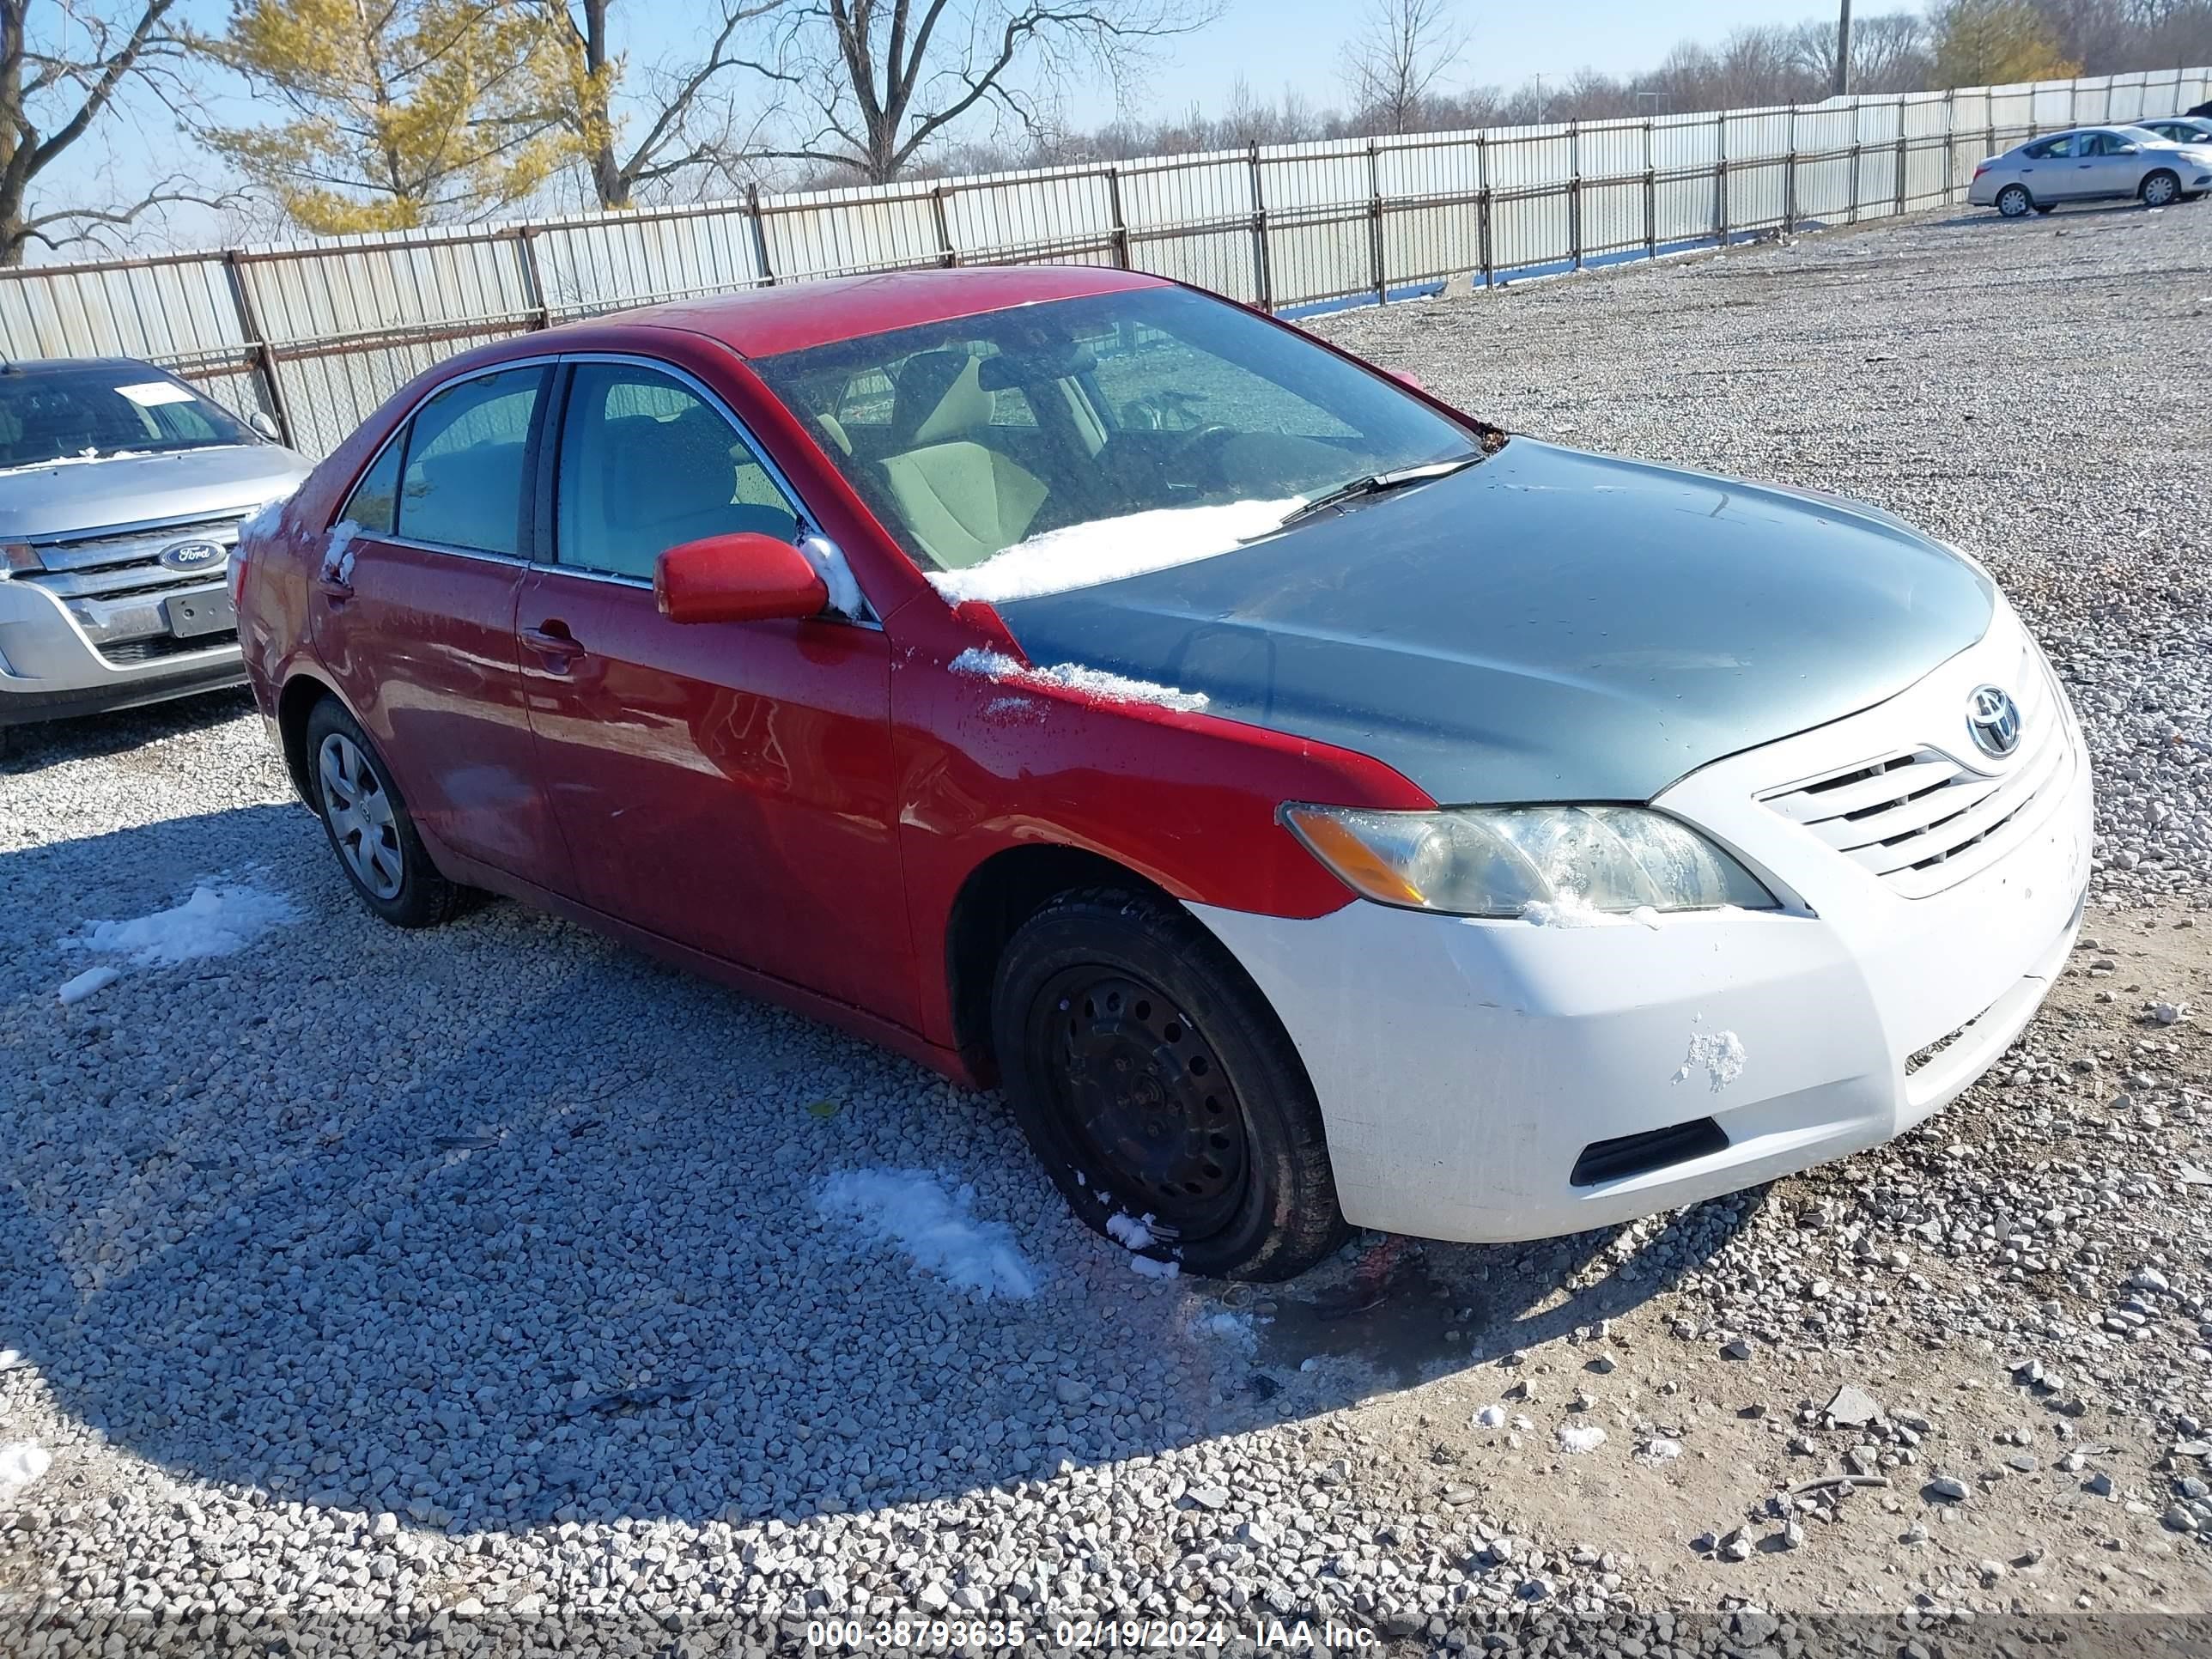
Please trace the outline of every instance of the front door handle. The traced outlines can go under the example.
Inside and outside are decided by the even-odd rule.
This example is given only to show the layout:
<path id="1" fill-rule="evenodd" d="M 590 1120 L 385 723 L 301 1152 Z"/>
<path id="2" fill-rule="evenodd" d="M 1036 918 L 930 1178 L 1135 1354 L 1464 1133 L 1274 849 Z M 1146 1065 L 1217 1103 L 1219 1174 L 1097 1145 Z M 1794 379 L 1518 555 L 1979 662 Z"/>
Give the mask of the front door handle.
<path id="1" fill-rule="evenodd" d="M 586 653 L 583 646 L 576 641 L 566 624 L 556 619 L 550 619 L 539 625 L 521 629 L 520 637 L 524 644 L 554 672 L 564 672 Z"/>

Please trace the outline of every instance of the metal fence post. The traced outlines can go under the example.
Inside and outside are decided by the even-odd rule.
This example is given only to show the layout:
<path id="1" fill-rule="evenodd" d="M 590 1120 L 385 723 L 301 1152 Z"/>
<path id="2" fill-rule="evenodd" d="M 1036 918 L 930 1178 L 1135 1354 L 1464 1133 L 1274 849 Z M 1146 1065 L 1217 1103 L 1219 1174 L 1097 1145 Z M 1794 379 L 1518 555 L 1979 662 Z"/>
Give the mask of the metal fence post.
<path id="1" fill-rule="evenodd" d="M 1726 115 L 1723 112 L 1716 114 L 1717 159 L 1715 167 L 1714 218 L 1717 241 L 1723 249 L 1727 246 L 1729 235 L 1727 198 L 1728 161 L 1726 144 Z"/>
<path id="2" fill-rule="evenodd" d="M 1901 216 L 1905 211 L 1906 203 L 1907 149 L 1906 143 L 1906 97 L 1900 93 L 1898 100 L 1898 130 L 1895 163 L 1895 214 Z"/>
<path id="3" fill-rule="evenodd" d="M 2069 116 L 2068 125 L 2071 127 L 2079 125 L 2079 104 L 2081 87 L 2080 76 L 2076 75 L 2071 80 L 2069 87 Z"/>
<path id="4" fill-rule="evenodd" d="M 1652 119 L 1646 116 L 1642 124 L 1644 148 L 1643 191 L 1646 254 L 1647 259 L 1656 259 L 1656 173 Z"/>
<path id="5" fill-rule="evenodd" d="M 951 268 L 958 263 L 952 243 L 945 204 L 945 192 L 942 185 L 932 187 L 930 194 L 933 229 L 938 244 L 937 263 L 942 266 Z"/>
<path id="6" fill-rule="evenodd" d="M 1369 205 L 1370 246 L 1370 266 L 1376 303 L 1387 302 L 1382 201 L 1376 142 L 1370 138 L 1366 147 L 1370 189 Z"/>
<path id="7" fill-rule="evenodd" d="M 1861 104 L 1855 99 L 1851 106 L 1851 142 L 1849 147 L 1849 162 L 1851 177 L 1850 195 L 1847 222 L 1856 223 L 1859 216 L 1863 188 L 1862 173 L 1863 128 Z"/>
<path id="8" fill-rule="evenodd" d="M 1267 220 L 1259 143 L 1254 140 L 1248 148 L 1248 165 L 1253 204 L 1252 227 L 1255 279 L 1260 308 L 1272 312 L 1272 284 L 1267 234 Z"/>
<path id="9" fill-rule="evenodd" d="M 1944 157 L 1945 202 L 1947 206 L 1955 203 L 1957 164 L 1955 151 L 1955 88 L 1947 88 L 1944 94 Z"/>
<path id="10" fill-rule="evenodd" d="M 1492 190 L 1487 157 L 1487 139 L 1479 132 L 1475 138 L 1478 179 L 1478 229 L 1480 261 L 1486 289 L 1494 285 L 1493 234 Z"/>
<path id="11" fill-rule="evenodd" d="M 1786 140 L 1783 229 L 1785 234 L 1793 233 L 1798 219 L 1797 167 L 1798 106 L 1793 103 L 1790 108 Z"/>
<path id="12" fill-rule="evenodd" d="M 762 286 L 774 286 L 776 281 L 771 263 L 757 184 L 747 184 L 746 210 L 750 221 L 757 271 Z"/>
<path id="13" fill-rule="evenodd" d="M 1117 263 L 1121 270 L 1131 269 L 1130 240 L 1125 217 L 1118 166 L 1109 166 L 1105 174 L 1111 220 L 1111 238 Z"/>
<path id="14" fill-rule="evenodd" d="M 278 376 L 276 352 L 263 334 L 239 249 L 226 250 L 223 259 L 226 277 L 243 342 L 256 368 L 261 392 L 276 426 L 279 439 L 287 447 L 298 448 L 295 432 Z"/>
<path id="15" fill-rule="evenodd" d="M 1572 270 L 1581 270 L 1583 263 L 1582 236 L 1583 227 L 1582 195 L 1578 118 L 1569 121 L 1570 171 L 1568 194 L 1570 253 Z"/>
<path id="16" fill-rule="evenodd" d="M 550 325 L 550 306 L 545 296 L 533 239 L 533 228 L 526 225 L 519 228 L 515 234 L 519 272 L 526 307 L 534 315 L 533 328 L 542 330 Z"/>

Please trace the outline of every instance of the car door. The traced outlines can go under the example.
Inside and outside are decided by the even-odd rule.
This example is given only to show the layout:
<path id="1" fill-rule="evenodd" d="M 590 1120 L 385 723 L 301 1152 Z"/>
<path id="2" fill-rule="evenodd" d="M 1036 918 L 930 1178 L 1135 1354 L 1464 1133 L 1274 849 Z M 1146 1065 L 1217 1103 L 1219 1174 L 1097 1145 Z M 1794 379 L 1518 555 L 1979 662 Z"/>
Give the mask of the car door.
<path id="1" fill-rule="evenodd" d="M 640 359 L 578 358 L 564 369 L 563 414 L 544 445 L 552 471 L 539 490 L 551 520 L 523 587 L 517 620 L 540 780 L 569 848 L 583 902 L 675 942 L 911 1024 L 912 972 L 896 848 L 886 640 L 879 626 L 830 614 L 808 620 L 679 625 L 659 614 L 652 582 L 658 555 L 670 546 L 714 534 L 752 530 L 793 539 L 808 527 L 790 489 L 713 392 L 689 375 Z"/>
<path id="2" fill-rule="evenodd" d="M 2083 179 L 2076 172 L 2081 159 L 2075 154 L 2081 135 L 2063 134 L 2025 147 L 2019 154 L 2019 178 L 2037 201 L 2047 203 L 2078 198 L 2083 191 Z"/>
<path id="3" fill-rule="evenodd" d="M 441 846 L 542 885 L 560 888 L 567 880 L 567 854 L 539 788 L 514 633 L 514 611 L 523 574 L 532 456 L 553 370 L 544 362 L 477 372 L 434 391 L 386 443 L 349 495 L 313 587 L 311 628 L 317 654 L 390 766 L 419 825 Z"/>
<path id="4" fill-rule="evenodd" d="M 2086 135 L 2077 147 L 2076 175 L 2083 181 L 2081 195 L 2095 198 L 2131 197 L 2137 191 L 2142 170 L 2139 147 L 2114 132 L 2099 131 Z"/>

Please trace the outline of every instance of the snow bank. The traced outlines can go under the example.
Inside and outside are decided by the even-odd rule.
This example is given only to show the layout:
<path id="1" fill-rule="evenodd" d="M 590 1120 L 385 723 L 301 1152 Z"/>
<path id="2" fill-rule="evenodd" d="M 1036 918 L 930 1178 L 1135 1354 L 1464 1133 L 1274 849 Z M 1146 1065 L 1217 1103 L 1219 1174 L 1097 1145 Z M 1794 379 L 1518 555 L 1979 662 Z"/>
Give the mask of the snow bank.
<path id="1" fill-rule="evenodd" d="M 952 672 L 987 678 L 998 683 L 1073 690 L 1107 701 L 1149 703 L 1184 712 L 1201 711 L 1210 701 L 1206 694 L 1184 691 L 1069 663 L 1042 668 L 1026 667 L 1005 653 L 972 647 L 956 656 L 950 665 Z"/>
<path id="2" fill-rule="evenodd" d="M 1732 1031 L 1692 1034 L 1683 1064 L 1674 1075 L 1673 1081 L 1678 1085 L 1689 1080 L 1698 1068 L 1706 1073 L 1712 1091 L 1717 1093 L 1738 1079 L 1745 1068 L 1747 1051 L 1741 1039 Z"/>
<path id="3" fill-rule="evenodd" d="M 988 1299 L 995 1295 L 1025 1300 L 1036 1294 L 1038 1275 L 1016 1243 L 1011 1229 L 1004 1223 L 978 1221 L 972 1214 L 974 1187 L 963 1184 L 950 1196 L 932 1176 L 915 1170 L 864 1170 L 839 1172 L 825 1179 L 817 1195 L 817 1208 L 825 1217 L 848 1221 L 878 1240 L 896 1243 L 921 1269 Z"/>
<path id="4" fill-rule="evenodd" d="M 119 970 L 111 966 L 102 965 L 88 969 L 68 980 L 58 988 L 58 999 L 63 1006 L 73 1005 L 104 988 L 120 977 Z"/>
<path id="5" fill-rule="evenodd" d="M 1304 502 L 1296 496 L 1277 501 L 1245 501 L 1219 505 L 1159 508 L 1055 529 L 1015 544 L 981 563 L 961 570 L 932 572 L 928 580 L 948 601 L 1010 601 L 1071 591 L 1217 556 L 1277 527 L 1286 515 Z"/>
<path id="6" fill-rule="evenodd" d="M 125 955 L 139 965 L 171 965 L 186 961 L 230 954 L 251 944 L 273 928 L 298 921 L 301 913 L 289 898 L 245 884 L 199 884 L 183 905 L 129 921 L 96 921 L 72 944 L 98 951 Z"/>

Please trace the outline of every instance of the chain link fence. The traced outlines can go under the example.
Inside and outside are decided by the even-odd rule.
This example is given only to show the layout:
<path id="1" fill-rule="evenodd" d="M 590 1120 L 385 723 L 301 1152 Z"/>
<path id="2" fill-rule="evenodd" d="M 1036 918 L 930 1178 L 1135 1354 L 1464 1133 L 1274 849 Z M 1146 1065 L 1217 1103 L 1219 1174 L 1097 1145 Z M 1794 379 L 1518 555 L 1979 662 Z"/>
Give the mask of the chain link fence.
<path id="1" fill-rule="evenodd" d="M 0 273 L 0 349 L 11 358 L 120 354 L 164 364 L 239 412 L 266 412 L 289 444 L 319 456 L 416 372 L 464 348 L 590 314 L 701 295 L 853 273 L 970 264 L 1089 263 L 1150 270 L 1287 315 L 1431 292 L 1453 276 L 1483 284 L 1678 252 L 1808 222 L 1847 222 L 1956 204 L 1977 161 L 2042 131 L 2170 113 L 2212 95 L 2212 70 L 2196 69 L 1948 92 L 1830 100 L 1819 105 L 1288 145 L 862 188 L 771 195 L 697 206 L 37 267 Z"/>

